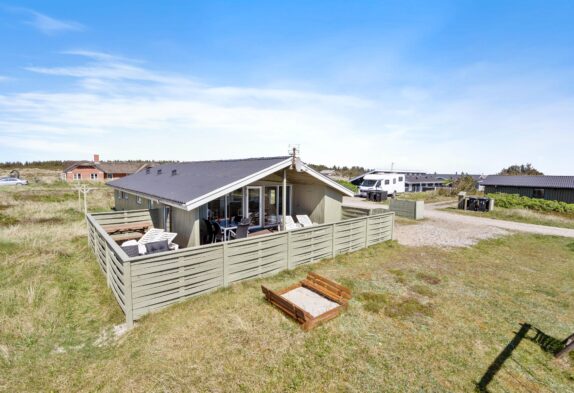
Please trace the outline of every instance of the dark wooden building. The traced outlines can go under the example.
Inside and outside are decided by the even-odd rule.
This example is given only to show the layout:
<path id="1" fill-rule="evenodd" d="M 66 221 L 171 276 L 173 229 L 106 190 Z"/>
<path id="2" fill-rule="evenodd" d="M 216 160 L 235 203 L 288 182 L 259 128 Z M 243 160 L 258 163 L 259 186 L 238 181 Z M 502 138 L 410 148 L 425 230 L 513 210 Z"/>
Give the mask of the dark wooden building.
<path id="1" fill-rule="evenodd" d="M 574 176 L 500 176 L 488 176 L 483 182 L 485 189 L 485 193 L 499 193 L 516 194 L 532 198 L 537 198 L 549 200 L 554 200 L 569 203 L 574 203 Z"/>

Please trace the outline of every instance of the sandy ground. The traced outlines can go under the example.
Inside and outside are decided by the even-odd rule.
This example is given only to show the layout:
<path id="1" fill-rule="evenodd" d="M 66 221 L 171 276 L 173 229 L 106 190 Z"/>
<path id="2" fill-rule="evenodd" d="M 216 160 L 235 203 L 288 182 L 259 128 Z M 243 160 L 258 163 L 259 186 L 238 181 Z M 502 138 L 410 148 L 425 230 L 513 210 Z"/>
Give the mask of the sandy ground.
<path id="1" fill-rule="evenodd" d="M 505 235 L 517 232 L 523 232 L 555 236 L 561 236 L 574 238 L 574 229 L 570 229 L 522 223 L 478 217 L 466 216 L 441 210 L 454 203 L 441 203 L 425 205 L 424 215 L 425 219 L 416 223 L 406 222 L 396 222 L 394 238 L 401 244 L 412 246 L 464 247 L 472 245 L 481 240 Z M 356 198 L 344 200 L 345 205 L 350 205 L 364 207 L 385 207 L 381 205 Z"/>
<path id="2" fill-rule="evenodd" d="M 306 311 L 314 317 L 322 314 L 340 305 L 304 287 L 298 287 L 282 295 L 283 297 Z"/>

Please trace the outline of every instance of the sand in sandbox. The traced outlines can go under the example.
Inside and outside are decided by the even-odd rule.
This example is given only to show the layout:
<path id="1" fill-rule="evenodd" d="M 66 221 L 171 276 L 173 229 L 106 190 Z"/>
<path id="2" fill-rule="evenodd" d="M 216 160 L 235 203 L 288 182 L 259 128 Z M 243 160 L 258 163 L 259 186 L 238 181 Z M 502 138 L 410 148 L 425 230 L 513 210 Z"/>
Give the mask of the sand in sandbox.
<path id="1" fill-rule="evenodd" d="M 304 287 L 299 287 L 280 295 L 301 308 L 312 316 L 315 317 L 339 306 L 339 304 L 328 299 Z"/>

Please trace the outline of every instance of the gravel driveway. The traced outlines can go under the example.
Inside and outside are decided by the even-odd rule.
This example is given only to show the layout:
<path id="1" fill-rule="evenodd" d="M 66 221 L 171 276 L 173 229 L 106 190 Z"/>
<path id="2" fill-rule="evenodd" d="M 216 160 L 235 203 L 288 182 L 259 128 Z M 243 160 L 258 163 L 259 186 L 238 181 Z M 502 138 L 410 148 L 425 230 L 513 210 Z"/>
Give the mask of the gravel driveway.
<path id="1" fill-rule="evenodd" d="M 570 229 L 538 225 L 462 215 L 439 210 L 450 205 L 442 203 L 425 205 L 425 220 L 416 224 L 405 224 L 397 223 L 395 236 L 399 243 L 411 246 L 463 247 L 472 245 L 481 240 L 505 235 L 517 232 L 523 232 L 547 235 L 570 237 L 574 238 L 574 230 Z"/>
<path id="2" fill-rule="evenodd" d="M 574 229 L 570 229 L 530 224 L 476 217 L 447 212 L 439 209 L 455 205 L 452 203 L 425 204 L 424 220 L 415 223 L 407 220 L 397 220 L 395 231 L 395 238 L 399 243 L 410 246 L 466 247 L 474 244 L 481 240 L 506 235 L 517 232 L 525 232 L 546 235 L 570 237 L 574 239 Z M 344 199 L 345 205 L 351 205 L 359 207 L 382 207 L 382 205 L 355 198 Z"/>

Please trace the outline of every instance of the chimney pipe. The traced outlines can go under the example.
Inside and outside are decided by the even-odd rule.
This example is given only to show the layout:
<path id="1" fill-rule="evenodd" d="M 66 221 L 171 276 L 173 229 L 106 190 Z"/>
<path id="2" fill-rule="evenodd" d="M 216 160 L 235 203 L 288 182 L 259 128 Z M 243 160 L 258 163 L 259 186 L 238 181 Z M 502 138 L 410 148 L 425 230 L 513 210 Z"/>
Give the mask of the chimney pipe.
<path id="1" fill-rule="evenodd" d="M 99 154 L 94 154 L 93 156 L 93 160 L 95 163 L 99 163 L 100 162 L 100 158 Z"/>

